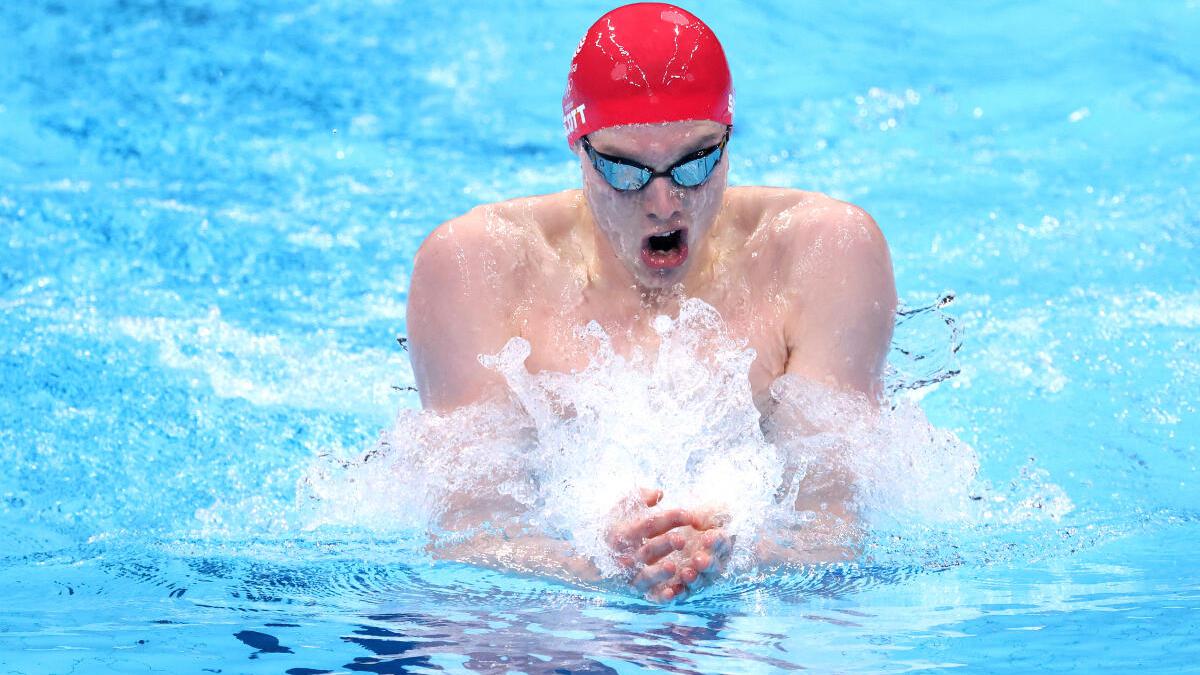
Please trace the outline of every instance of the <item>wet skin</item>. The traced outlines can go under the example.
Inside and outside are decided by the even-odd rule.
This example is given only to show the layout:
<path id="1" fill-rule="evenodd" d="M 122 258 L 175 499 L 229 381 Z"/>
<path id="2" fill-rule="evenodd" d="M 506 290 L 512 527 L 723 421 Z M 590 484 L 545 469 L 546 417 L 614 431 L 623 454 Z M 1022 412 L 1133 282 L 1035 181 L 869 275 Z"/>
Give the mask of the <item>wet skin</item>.
<path id="1" fill-rule="evenodd" d="M 744 338 L 757 354 L 749 375 L 757 406 L 767 414 L 770 384 L 785 372 L 877 399 L 897 301 L 887 244 L 874 221 L 861 209 L 817 193 L 770 187 L 726 187 L 732 142 L 706 184 L 685 189 L 660 176 L 635 193 L 613 190 L 578 146 L 584 189 L 481 206 L 438 227 L 422 245 L 414 264 L 407 317 L 413 367 L 423 407 L 444 411 L 508 394 L 502 376 L 481 366 L 476 356 L 496 353 L 515 335 L 529 340 L 532 352 L 525 366 L 531 371 L 581 371 L 590 356 L 573 331 L 593 319 L 605 329 L 619 353 L 640 345 L 650 354 L 658 339 L 650 324 L 657 314 L 676 315 L 681 298 L 698 298 L 718 309 L 732 336 Z M 645 512 L 613 524 L 608 538 L 617 556 L 633 569 L 632 586 L 652 599 L 674 600 L 710 582 L 720 571 L 732 543 L 719 526 L 721 515 L 711 507 L 656 513 L 659 496 L 651 489 L 640 498 Z M 595 150 L 661 170 L 688 154 L 718 143 L 726 128 L 710 121 L 611 127 L 588 136 Z M 674 231 L 676 250 L 656 258 L 649 237 Z"/>

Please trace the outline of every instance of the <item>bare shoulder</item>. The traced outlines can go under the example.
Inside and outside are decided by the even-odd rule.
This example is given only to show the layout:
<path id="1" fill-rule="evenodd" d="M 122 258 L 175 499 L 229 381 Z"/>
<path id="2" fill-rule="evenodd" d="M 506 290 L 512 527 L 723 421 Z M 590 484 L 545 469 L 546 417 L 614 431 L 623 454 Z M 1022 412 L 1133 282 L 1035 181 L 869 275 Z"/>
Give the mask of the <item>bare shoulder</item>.
<path id="1" fill-rule="evenodd" d="M 822 193 L 783 188 L 755 187 L 742 189 L 738 197 L 742 221 L 751 224 L 748 239 L 752 246 L 769 252 L 768 259 L 774 260 L 775 268 L 794 271 L 798 278 L 808 278 L 833 271 L 857 270 L 870 275 L 885 274 L 891 278 L 891 264 L 887 243 L 877 223 L 865 210 L 853 204 L 833 198 Z"/>
<path id="2" fill-rule="evenodd" d="M 569 201 L 569 194 L 561 194 L 522 198 L 477 206 L 466 213 L 443 223 L 431 232 L 421 246 L 414 261 L 413 286 L 421 285 L 429 276 L 447 282 L 446 275 L 453 273 L 457 281 L 473 286 L 486 285 L 495 287 L 522 283 L 521 276 L 531 270 L 536 270 L 547 252 L 547 242 L 554 236 L 556 228 Z"/>
<path id="3" fill-rule="evenodd" d="M 784 188 L 753 187 L 745 189 L 740 198 L 744 203 L 742 210 L 755 222 L 755 236 L 771 239 L 773 245 L 788 245 L 809 246 L 818 243 L 844 248 L 886 246 L 882 233 L 874 220 L 865 210 L 851 203 L 839 200 L 822 193 Z"/>
<path id="4" fill-rule="evenodd" d="M 531 240 L 543 240 L 552 242 L 560 238 L 570 231 L 578 218 L 579 210 L 587 208 L 581 190 L 573 189 L 550 194 L 517 198 L 489 205 L 485 207 L 494 219 L 505 224 L 513 234 L 518 234 L 526 238 L 526 243 Z"/>
<path id="5" fill-rule="evenodd" d="M 414 267 L 427 267 L 433 264 L 447 262 L 447 258 L 452 258 L 456 261 L 465 262 L 466 258 L 476 259 L 482 257 L 488 257 L 511 246 L 525 236 L 518 227 L 514 227 L 511 219 L 506 212 L 506 203 L 478 205 L 466 213 L 442 223 L 428 235 L 418 251 Z"/>

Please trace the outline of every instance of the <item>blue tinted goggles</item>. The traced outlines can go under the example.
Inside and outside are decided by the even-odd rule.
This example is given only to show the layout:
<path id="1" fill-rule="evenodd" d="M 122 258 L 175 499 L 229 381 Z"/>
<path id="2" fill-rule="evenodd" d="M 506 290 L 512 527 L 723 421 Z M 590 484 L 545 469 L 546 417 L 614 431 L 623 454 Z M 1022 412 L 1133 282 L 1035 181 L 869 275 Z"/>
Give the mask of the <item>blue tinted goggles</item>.
<path id="1" fill-rule="evenodd" d="M 698 187 L 707 181 L 720 160 L 732 129 L 728 127 L 722 140 L 716 145 L 701 149 L 682 158 L 667 169 L 660 172 L 629 159 L 597 152 L 591 145 L 586 135 L 582 139 L 582 145 L 598 173 L 617 191 L 636 191 L 641 189 L 657 177 L 670 177 L 673 182 L 681 187 L 690 188 Z"/>

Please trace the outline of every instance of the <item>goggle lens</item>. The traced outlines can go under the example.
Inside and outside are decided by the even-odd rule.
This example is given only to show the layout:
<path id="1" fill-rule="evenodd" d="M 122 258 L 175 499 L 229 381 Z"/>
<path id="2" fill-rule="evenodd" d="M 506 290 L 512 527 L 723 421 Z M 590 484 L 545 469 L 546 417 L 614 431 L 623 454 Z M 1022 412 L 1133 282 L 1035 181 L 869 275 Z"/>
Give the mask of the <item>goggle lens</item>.
<path id="1" fill-rule="evenodd" d="M 678 184 L 684 187 L 695 187 L 704 183 L 712 173 L 722 154 L 722 146 L 716 146 L 712 152 L 671 169 L 672 179 Z"/>
<path id="2" fill-rule="evenodd" d="M 592 159 L 597 169 L 609 184 L 616 189 L 622 191 L 632 191 L 640 189 L 650 182 L 652 177 L 650 171 L 643 167 L 612 161 L 595 154 Z"/>

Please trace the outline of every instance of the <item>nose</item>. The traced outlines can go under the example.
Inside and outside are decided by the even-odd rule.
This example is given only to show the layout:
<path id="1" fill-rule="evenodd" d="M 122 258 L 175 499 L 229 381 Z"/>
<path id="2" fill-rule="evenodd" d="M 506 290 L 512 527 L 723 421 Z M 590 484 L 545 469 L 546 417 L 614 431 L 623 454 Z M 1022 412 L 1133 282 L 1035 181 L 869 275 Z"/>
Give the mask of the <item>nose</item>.
<path id="1" fill-rule="evenodd" d="M 669 178 L 662 176 L 653 178 L 642 190 L 643 194 L 643 207 L 647 216 L 652 220 L 657 221 L 668 222 L 681 215 L 682 203 L 682 195 Z"/>

